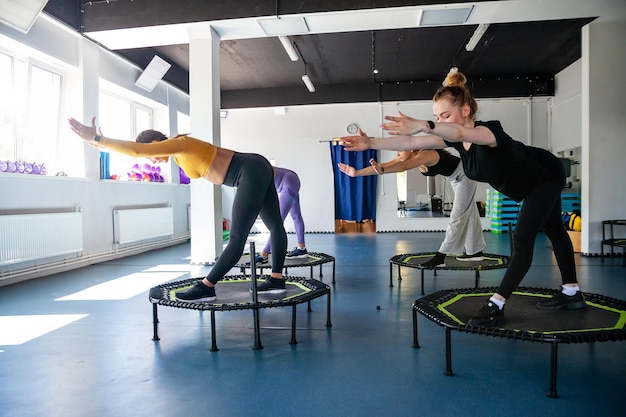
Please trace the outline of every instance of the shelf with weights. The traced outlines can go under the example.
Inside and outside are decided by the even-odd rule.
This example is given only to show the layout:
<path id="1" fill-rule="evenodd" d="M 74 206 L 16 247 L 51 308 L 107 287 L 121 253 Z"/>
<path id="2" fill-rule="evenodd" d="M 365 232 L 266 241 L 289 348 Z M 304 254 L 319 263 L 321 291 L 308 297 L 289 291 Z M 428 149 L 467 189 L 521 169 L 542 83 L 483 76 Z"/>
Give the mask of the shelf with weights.
<path id="1" fill-rule="evenodd" d="M 491 222 L 491 232 L 500 234 L 508 232 L 510 223 L 513 231 L 514 229 L 521 204 L 508 197 L 496 190 L 491 188 L 487 189 L 486 204 L 486 217 L 490 218 Z"/>
<path id="2" fill-rule="evenodd" d="M 561 212 L 576 212 L 581 213 L 581 197 L 580 193 L 561 193 Z"/>

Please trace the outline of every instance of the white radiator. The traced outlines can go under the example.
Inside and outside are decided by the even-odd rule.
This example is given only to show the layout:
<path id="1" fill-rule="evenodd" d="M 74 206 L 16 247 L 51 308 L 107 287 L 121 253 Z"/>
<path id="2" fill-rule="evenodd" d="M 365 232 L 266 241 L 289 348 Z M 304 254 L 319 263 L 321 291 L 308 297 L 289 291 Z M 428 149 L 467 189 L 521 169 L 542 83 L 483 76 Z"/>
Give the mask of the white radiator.
<path id="1" fill-rule="evenodd" d="M 114 244 L 126 244 L 173 236 L 173 207 L 163 207 L 161 208 L 154 208 L 115 210 L 113 212 L 114 240 Z"/>
<path id="2" fill-rule="evenodd" d="M 5 265 L 46 258 L 79 253 L 83 251 L 83 220 L 81 212 L 67 212 L 65 213 L 23 214 L 15 215 L 0 215 L 0 265 Z"/>

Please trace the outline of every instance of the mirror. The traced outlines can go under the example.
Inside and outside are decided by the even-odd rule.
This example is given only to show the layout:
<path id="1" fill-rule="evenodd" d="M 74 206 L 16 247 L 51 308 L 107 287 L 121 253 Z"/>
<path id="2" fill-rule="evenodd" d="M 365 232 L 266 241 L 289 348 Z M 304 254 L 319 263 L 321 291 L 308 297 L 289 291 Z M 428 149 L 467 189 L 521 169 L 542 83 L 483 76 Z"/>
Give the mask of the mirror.
<path id="1" fill-rule="evenodd" d="M 424 176 L 417 168 L 404 172 L 396 173 L 396 184 L 398 200 L 398 207 L 397 214 L 398 218 L 420 218 L 449 216 L 454 196 L 451 186 L 442 176 L 430 177 Z"/>

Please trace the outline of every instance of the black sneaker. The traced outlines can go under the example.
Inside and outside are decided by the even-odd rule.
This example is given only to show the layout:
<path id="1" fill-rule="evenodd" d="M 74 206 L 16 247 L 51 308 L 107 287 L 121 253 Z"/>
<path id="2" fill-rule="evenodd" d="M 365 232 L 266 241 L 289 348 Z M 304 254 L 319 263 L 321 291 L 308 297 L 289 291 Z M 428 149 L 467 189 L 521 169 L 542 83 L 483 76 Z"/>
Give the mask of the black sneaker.
<path id="1" fill-rule="evenodd" d="M 188 302 L 193 303 L 202 303 L 214 301 L 216 297 L 215 287 L 209 287 L 205 285 L 200 281 L 194 284 L 194 286 L 188 289 L 181 291 L 175 293 L 175 298 L 180 301 Z"/>
<path id="2" fill-rule="evenodd" d="M 260 254 L 257 254 L 255 257 L 255 264 L 257 265 L 264 264 L 268 263 L 268 257 Z M 247 261 L 245 264 L 246 266 L 250 266 L 251 265 L 251 261 Z"/>
<path id="3" fill-rule="evenodd" d="M 464 254 L 455 258 L 458 260 L 461 261 L 472 261 L 476 262 L 484 260 L 484 256 L 482 251 L 480 251 L 472 255 Z"/>
<path id="4" fill-rule="evenodd" d="M 257 254 L 255 257 L 255 263 L 258 264 L 263 264 L 268 263 L 268 256 L 264 256 L 260 254 Z"/>
<path id="5" fill-rule="evenodd" d="M 537 309 L 548 310 L 571 310 L 584 309 L 588 307 L 581 292 L 577 291 L 575 295 L 569 296 L 561 292 L 556 293 L 554 296 L 548 299 L 538 301 L 536 305 Z"/>
<path id="6" fill-rule="evenodd" d="M 446 255 L 446 254 L 438 252 L 436 252 L 435 256 L 429 260 L 421 264 L 420 263 L 420 267 L 427 268 L 446 267 L 446 266 L 444 262 Z"/>
<path id="7" fill-rule="evenodd" d="M 302 248 L 295 247 L 292 251 L 288 252 L 286 255 L 287 258 L 307 258 L 308 256 L 308 252 L 305 247 L 303 250 Z"/>
<path id="8" fill-rule="evenodd" d="M 285 279 L 281 279 L 270 277 L 268 277 L 265 282 L 257 286 L 257 292 L 265 294 L 278 294 L 286 292 Z M 252 291 L 252 289 L 249 290 Z"/>
<path id="9" fill-rule="evenodd" d="M 475 315 L 471 317 L 467 324 L 470 325 L 475 326 L 494 327 L 499 325 L 504 322 L 504 308 L 500 309 L 496 304 L 489 300 L 480 308 L 480 309 Z"/>

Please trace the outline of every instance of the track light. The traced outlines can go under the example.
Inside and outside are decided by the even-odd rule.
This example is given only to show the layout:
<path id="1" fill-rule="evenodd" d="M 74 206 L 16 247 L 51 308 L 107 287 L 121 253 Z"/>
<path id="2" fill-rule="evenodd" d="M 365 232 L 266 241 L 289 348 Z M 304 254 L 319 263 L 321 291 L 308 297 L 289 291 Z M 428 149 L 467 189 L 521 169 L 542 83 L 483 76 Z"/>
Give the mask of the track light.
<path id="1" fill-rule="evenodd" d="M 311 93 L 314 92 L 315 92 L 315 88 L 310 78 L 307 74 L 302 75 L 302 79 L 307 88 Z"/>
<path id="2" fill-rule="evenodd" d="M 278 36 L 278 38 L 283 46 L 289 57 L 293 62 L 298 61 L 299 57 L 297 52 L 295 49 L 287 36 Z"/>
<path id="3" fill-rule="evenodd" d="M 465 47 L 466 51 L 470 52 L 474 50 L 474 49 L 477 45 L 488 28 L 490 24 L 479 24 L 469 41 L 466 45 Z"/>

